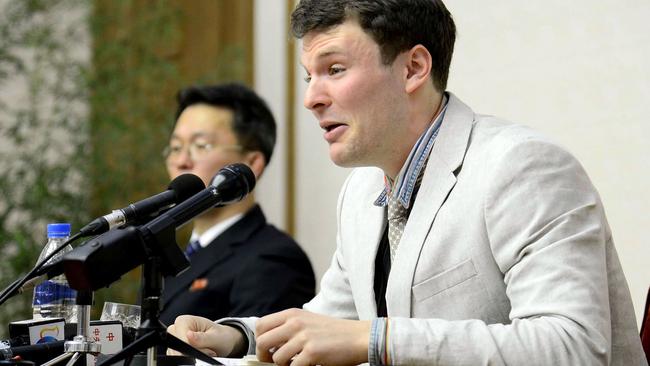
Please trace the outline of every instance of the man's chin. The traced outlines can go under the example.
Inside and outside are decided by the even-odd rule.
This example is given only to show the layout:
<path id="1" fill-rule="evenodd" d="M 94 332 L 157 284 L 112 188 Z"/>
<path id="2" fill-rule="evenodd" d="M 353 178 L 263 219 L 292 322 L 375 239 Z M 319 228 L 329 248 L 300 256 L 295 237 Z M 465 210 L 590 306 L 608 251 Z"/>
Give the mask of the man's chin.
<path id="1" fill-rule="evenodd" d="M 347 168 L 351 168 L 363 166 L 358 160 L 354 158 L 351 154 L 335 149 L 330 145 L 330 158 L 332 162 L 336 165 L 340 167 Z"/>

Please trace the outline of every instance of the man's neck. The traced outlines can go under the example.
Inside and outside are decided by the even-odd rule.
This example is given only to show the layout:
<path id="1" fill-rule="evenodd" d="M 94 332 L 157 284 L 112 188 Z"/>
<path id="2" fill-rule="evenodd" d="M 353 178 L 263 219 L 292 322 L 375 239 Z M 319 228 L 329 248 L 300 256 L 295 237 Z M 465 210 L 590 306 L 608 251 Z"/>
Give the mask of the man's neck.
<path id="1" fill-rule="evenodd" d="M 442 109 L 443 93 L 436 93 L 424 96 L 420 95 L 420 102 L 416 104 L 410 117 L 409 129 L 406 133 L 408 138 L 404 142 L 404 144 L 400 150 L 399 159 L 396 159 L 393 164 L 383 169 L 385 174 L 393 180 L 397 179 L 398 174 L 404 165 L 409 154 L 416 142 L 424 132 L 428 129 L 430 125 L 437 117 L 440 113 Z"/>
<path id="2" fill-rule="evenodd" d="M 193 232 L 200 235 L 215 225 L 239 214 L 243 214 L 249 211 L 256 203 L 253 195 L 251 193 L 241 201 L 236 203 L 221 207 L 210 209 L 193 220 Z"/>

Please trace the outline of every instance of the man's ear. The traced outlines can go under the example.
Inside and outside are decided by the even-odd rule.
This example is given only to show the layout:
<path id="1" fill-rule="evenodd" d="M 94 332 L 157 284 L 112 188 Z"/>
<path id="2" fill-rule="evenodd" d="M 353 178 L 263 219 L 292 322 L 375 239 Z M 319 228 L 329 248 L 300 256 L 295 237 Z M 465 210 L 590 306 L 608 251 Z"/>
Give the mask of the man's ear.
<path id="1" fill-rule="evenodd" d="M 422 45 L 418 44 L 413 47 L 405 54 L 406 60 L 406 81 L 405 86 L 406 92 L 410 94 L 420 88 L 425 83 L 431 83 L 431 79 L 430 75 L 432 66 L 432 58 L 428 50 Z"/>
<path id="2" fill-rule="evenodd" d="M 259 151 L 250 151 L 245 153 L 243 162 L 250 167 L 257 180 L 261 176 L 266 166 L 266 160 L 263 153 Z"/>

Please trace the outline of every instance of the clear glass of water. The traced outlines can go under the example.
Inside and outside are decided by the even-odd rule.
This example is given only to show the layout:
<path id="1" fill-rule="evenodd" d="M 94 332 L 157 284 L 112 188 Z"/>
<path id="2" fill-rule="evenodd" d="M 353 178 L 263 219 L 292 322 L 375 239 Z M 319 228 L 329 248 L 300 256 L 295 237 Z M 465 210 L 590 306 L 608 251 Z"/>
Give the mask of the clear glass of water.
<path id="1" fill-rule="evenodd" d="M 103 308 L 100 320 L 104 321 L 115 320 L 122 322 L 123 326 L 129 328 L 138 328 L 140 324 L 141 308 L 137 305 L 126 304 L 111 302 L 105 302 Z"/>

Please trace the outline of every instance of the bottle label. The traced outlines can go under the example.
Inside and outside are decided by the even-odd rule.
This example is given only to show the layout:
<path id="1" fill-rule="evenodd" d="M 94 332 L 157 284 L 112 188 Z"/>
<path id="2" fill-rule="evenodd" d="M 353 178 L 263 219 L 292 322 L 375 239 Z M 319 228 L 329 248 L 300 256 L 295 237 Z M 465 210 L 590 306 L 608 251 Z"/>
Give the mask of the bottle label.
<path id="1" fill-rule="evenodd" d="M 40 284 L 35 288 L 34 295 L 33 305 L 42 305 L 56 303 L 60 303 L 64 300 L 68 300 L 72 299 L 74 301 L 76 297 L 76 291 L 64 284 L 60 284 L 50 280 L 48 280 Z"/>

